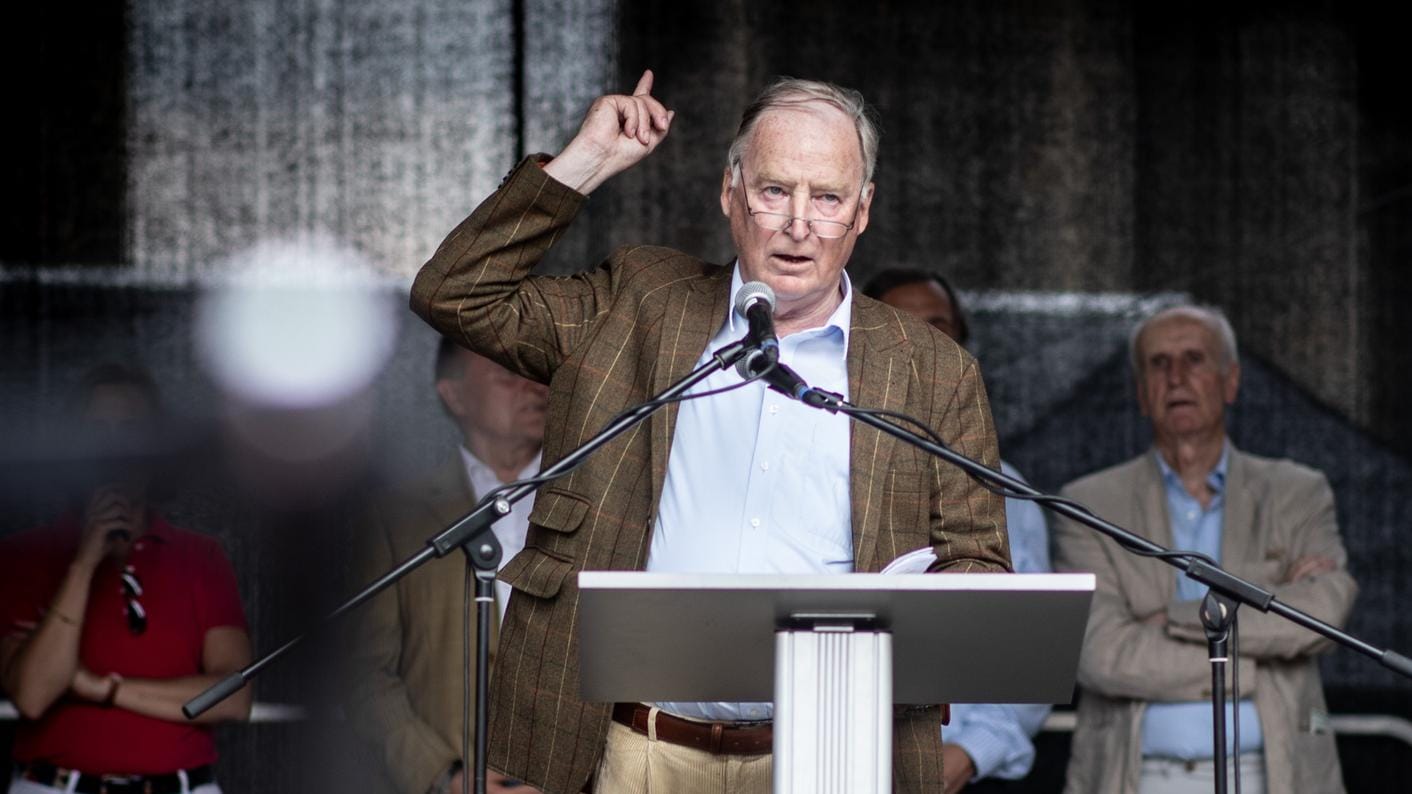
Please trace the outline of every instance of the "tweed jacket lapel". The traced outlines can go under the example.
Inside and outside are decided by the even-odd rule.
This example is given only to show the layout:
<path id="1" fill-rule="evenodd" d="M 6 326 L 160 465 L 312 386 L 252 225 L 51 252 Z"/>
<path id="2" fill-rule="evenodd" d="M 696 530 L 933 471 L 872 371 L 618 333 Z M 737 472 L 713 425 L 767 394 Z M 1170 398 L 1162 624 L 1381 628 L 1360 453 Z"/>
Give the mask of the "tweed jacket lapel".
<path id="1" fill-rule="evenodd" d="M 853 304 L 847 364 L 850 402 L 862 407 L 894 411 L 905 410 L 911 374 L 910 364 L 912 345 L 891 311 L 879 311 L 880 304 L 855 300 Z M 891 460 L 901 442 L 861 423 L 850 422 L 850 489 L 852 537 L 856 570 L 862 572 L 878 571 L 884 561 L 878 559 L 877 546 L 883 501 L 882 490 Z"/>
<path id="2" fill-rule="evenodd" d="M 651 384 L 653 394 L 660 393 L 692 370 L 708 344 L 726 317 L 732 271 L 730 267 L 723 267 L 710 277 L 679 282 L 671 286 L 662 320 Z M 679 404 L 673 403 L 654 413 L 647 422 L 650 434 L 651 504 L 655 507 L 660 502 Z"/>

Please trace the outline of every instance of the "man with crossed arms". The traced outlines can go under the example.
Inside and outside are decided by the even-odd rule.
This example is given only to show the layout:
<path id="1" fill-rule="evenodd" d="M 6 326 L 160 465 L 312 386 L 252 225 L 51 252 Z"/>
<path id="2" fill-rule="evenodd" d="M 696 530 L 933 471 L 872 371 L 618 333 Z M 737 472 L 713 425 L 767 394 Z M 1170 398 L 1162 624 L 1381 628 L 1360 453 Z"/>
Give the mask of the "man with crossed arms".
<path id="1" fill-rule="evenodd" d="M 1332 491 L 1322 473 L 1289 461 L 1258 457 L 1235 448 L 1225 433 L 1225 407 L 1235 401 L 1241 376 L 1234 334 L 1223 313 L 1208 307 L 1177 306 L 1145 319 L 1131 333 L 1130 352 L 1140 406 L 1153 427 L 1153 449 L 1131 460 L 1072 482 L 1062 492 L 1108 519 L 1161 545 L 1205 553 L 1230 571 L 1274 592 L 1281 601 L 1337 626 L 1347 619 L 1357 588 L 1346 568 L 1347 556 L 1338 532 Z M 1088 528 L 1063 519 L 1056 524 L 1054 556 L 1057 571 L 1094 571 L 1098 581 L 1077 676 L 1082 688 L 1065 792 L 1126 794 L 1193 794 L 1210 791 L 1214 774 L 1208 648 L 1198 610 L 1206 588 L 1159 561 L 1132 555 Z M 1281 618 L 1246 607 L 1238 611 L 1240 702 L 1227 708 L 1239 711 L 1240 747 L 1228 732 L 1228 749 L 1246 794 L 1337 794 L 1344 787 L 1315 657 L 1330 648 L 1329 640 Z"/>
<path id="2" fill-rule="evenodd" d="M 903 412 L 923 420 L 958 451 L 998 467 L 995 435 L 975 360 L 939 331 L 855 292 L 842 269 L 869 220 L 878 135 L 857 92 L 811 81 L 779 80 L 747 108 L 727 159 L 718 197 L 736 248 L 736 262 L 723 268 L 671 249 L 642 246 L 617 249 L 599 268 L 562 279 L 530 274 L 594 188 L 648 156 L 667 137 L 674 115 L 651 95 L 652 75 L 646 72 L 633 93 L 596 99 L 575 138 L 556 158 L 529 157 L 443 243 L 412 285 L 412 308 L 441 331 L 514 371 L 551 386 L 543 462 L 549 466 L 625 410 L 667 387 L 745 330 L 729 308 L 741 284 L 761 280 L 774 289 L 782 360 L 813 385 L 845 394 L 858 404 Z M 526 546 L 501 572 L 514 589 L 500 639 L 489 736 L 491 767 L 553 793 L 578 792 L 592 780 L 595 792 L 769 792 L 771 783 L 769 703 L 596 704 L 578 699 L 576 573 L 588 569 L 706 572 L 834 573 L 878 570 L 893 558 L 924 545 L 936 550 L 938 571 L 1007 571 L 1009 562 L 1002 501 L 953 469 L 883 434 L 786 399 L 754 382 L 736 391 L 667 408 L 597 452 L 583 467 L 542 489 L 536 499 Z M 896 791 L 938 791 L 942 785 L 939 707 L 901 709 L 894 730 Z M 720 372 L 696 387 L 698 392 L 741 383 L 735 372 Z"/>

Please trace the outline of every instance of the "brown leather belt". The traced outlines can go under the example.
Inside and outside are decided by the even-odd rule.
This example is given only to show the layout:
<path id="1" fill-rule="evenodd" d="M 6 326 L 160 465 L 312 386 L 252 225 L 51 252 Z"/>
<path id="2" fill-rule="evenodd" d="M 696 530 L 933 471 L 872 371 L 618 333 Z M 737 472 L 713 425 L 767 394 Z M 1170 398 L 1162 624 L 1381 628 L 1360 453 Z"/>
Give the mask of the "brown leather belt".
<path id="1" fill-rule="evenodd" d="M 714 722 L 710 723 L 690 721 L 659 711 L 656 717 L 656 736 L 660 740 L 717 754 L 748 755 L 760 755 L 772 752 L 773 726 L 768 722 L 742 725 Z M 612 719 L 643 735 L 649 735 L 648 726 L 649 706 L 635 703 L 619 703 L 614 706 Z"/>

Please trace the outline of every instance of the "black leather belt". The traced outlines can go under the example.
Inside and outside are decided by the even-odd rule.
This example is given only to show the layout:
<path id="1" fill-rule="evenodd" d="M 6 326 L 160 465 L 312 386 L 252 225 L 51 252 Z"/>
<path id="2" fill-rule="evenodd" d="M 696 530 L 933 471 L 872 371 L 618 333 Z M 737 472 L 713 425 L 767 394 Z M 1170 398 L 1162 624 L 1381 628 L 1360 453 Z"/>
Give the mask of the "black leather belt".
<path id="1" fill-rule="evenodd" d="M 79 778 L 72 790 L 80 794 L 181 794 L 202 785 L 215 782 L 213 765 L 205 765 L 185 771 L 186 780 L 184 789 L 180 773 L 170 773 L 151 775 L 109 775 L 86 773 L 60 768 L 45 762 L 17 764 L 17 773 L 22 779 L 61 789 L 68 789 L 72 775 Z"/>

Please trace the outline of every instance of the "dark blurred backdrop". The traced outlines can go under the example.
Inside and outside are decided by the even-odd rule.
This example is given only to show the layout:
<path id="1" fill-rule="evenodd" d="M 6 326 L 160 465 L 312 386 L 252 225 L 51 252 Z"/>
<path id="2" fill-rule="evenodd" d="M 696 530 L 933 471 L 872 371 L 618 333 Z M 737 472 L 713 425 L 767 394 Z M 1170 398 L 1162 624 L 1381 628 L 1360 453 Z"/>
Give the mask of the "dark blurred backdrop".
<path id="1" fill-rule="evenodd" d="M 200 296 L 221 282 L 232 256 L 261 241 L 327 234 L 373 262 L 375 294 L 400 305 L 411 274 L 523 153 L 558 150 L 594 95 L 630 87 L 645 66 L 657 70 L 657 95 L 678 112 L 672 136 L 649 162 L 598 191 L 550 264 L 560 272 L 587 266 L 625 242 L 665 243 L 723 261 L 732 256 L 717 200 L 725 149 L 743 104 L 776 73 L 833 80 L 860 89 L 878 109 L 883 134 L 872 223 L 849 267 L 855 282 L 891 265 L 936 269 L 964 289 L 1007 457 L 1043 489 L 1134 454 L 1148 443 L 1124 373 L 1125 332 L 1139 312 L 1182 294 L 1224 306 L 1239 333 L 1247 375 L 1232 434 L 1249 451 L 1298 459 L 1330 474 L 1361 595 L 1349 628 L 1373 643 L 1412 651 L 1412 550 L 1412 413 L 1404 408 L 1412 333 L 1412 106 L 1406 101 L 1407 29 L 1400 14 L 1369 2 L 1129 3 L 1100 0 L 1041 2 L 649 2 L 645 0 L 248 0 L 146 0 L 94 5 L 62 0 L 17 11 L 0 31 L 8 113 L 0 132 L 0 432 L 39 425 L 85 366 L 114 358 L 148 366 L 199 437 L 221 435 L 224 399 L 191 335 Z M 346 587 L 344 527 L 368 483 L 409 476 L 448 457 L 455 444 L 429 390 L 433 335 L 405 315 L 388 365 L 351 400 L 369 415 L 331 473 L 297 498 L 253 498 L 237 464 L 213 454 L 188 470 L 168 509 L 185 524 L 219 535 L 239 570 L 258 648 L 270 648 Z M 332 757 L 353 756 L 337 723 L 337 692 L 310 697 L 306 676 L 323 661 L 316 653 L 271 674 L 257 699 L 312 705 L 316 721 L 223 727 L 223 777 L 228 793 L 346 788 Z M 1323 664 L 1334 710 L 1412 715 L 1412 687 L 1362 657 L 1337 650 Z M 1373 792 L 1412 778 L 1412 751 L 1393 740 L 1341 740 L 1350 789 Z M 0 533 L 40 521 L 52 503 L 33 488 L 32 450 L 6 445 Z M 1055 790 L 1067 743 L 1062 734 L 1044 736 L 1034 791 Z"/>

